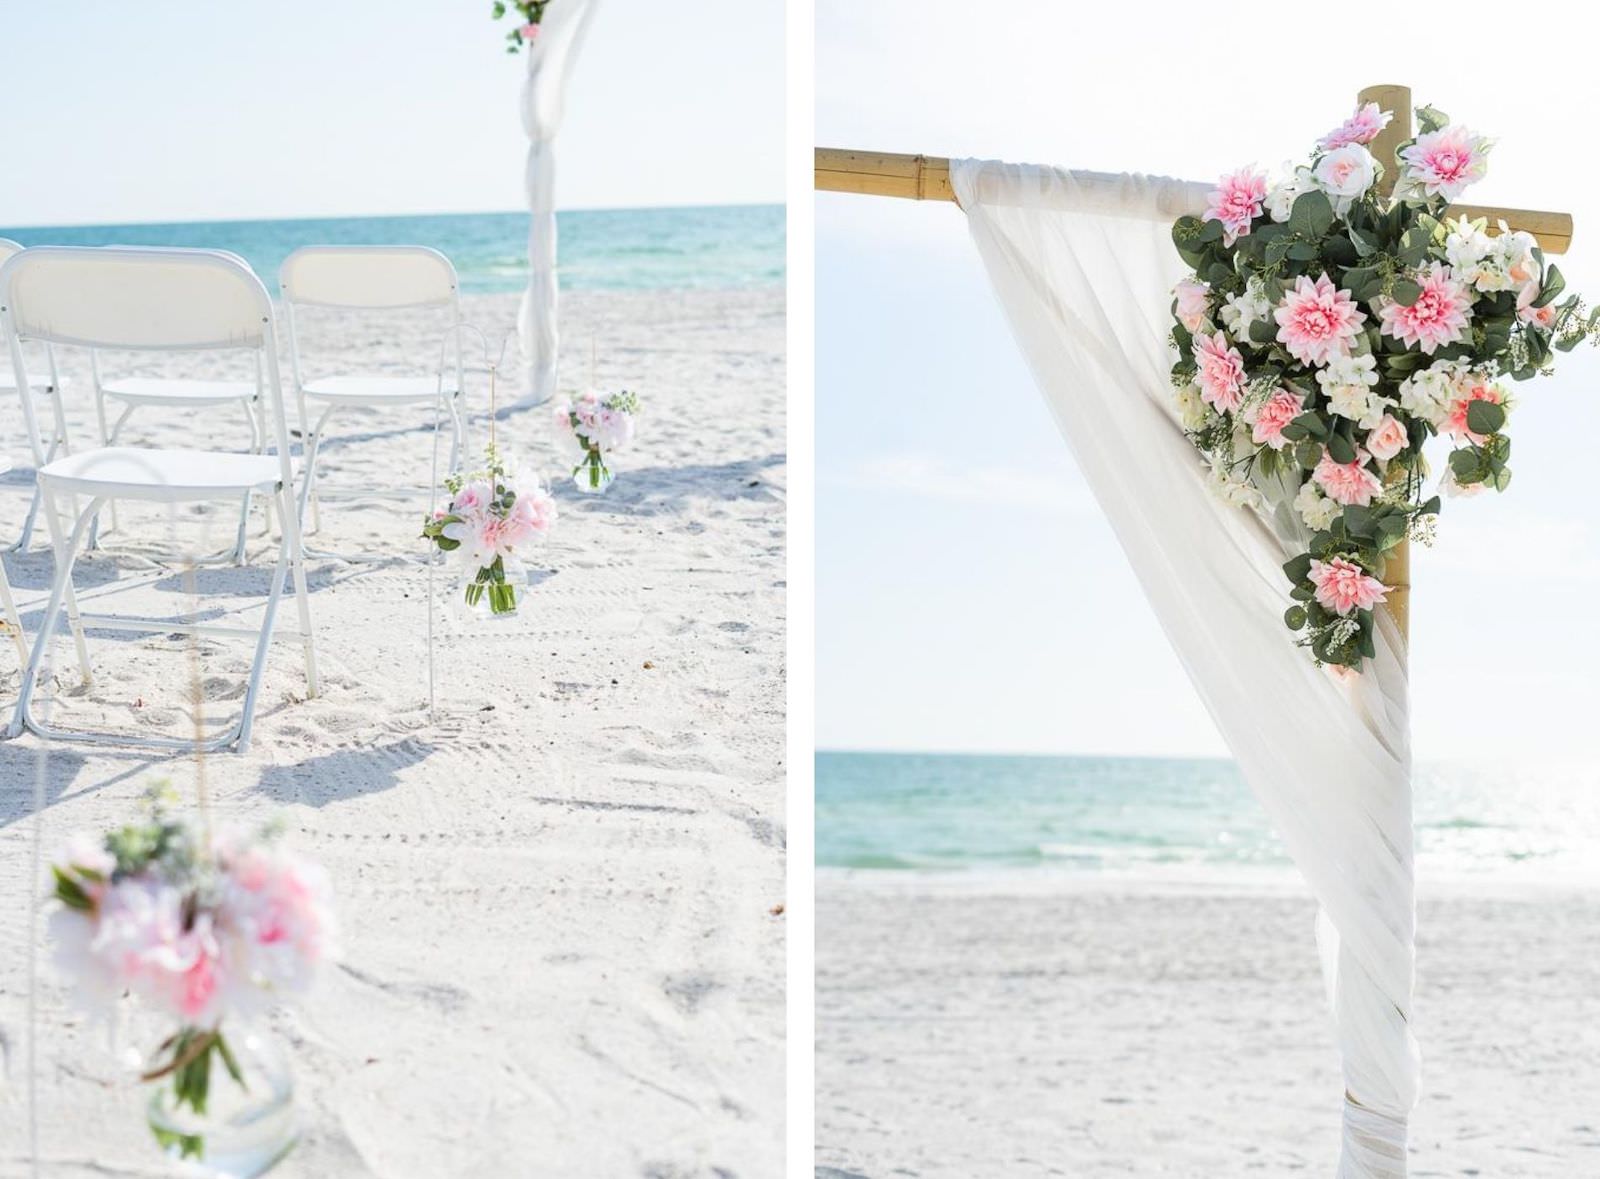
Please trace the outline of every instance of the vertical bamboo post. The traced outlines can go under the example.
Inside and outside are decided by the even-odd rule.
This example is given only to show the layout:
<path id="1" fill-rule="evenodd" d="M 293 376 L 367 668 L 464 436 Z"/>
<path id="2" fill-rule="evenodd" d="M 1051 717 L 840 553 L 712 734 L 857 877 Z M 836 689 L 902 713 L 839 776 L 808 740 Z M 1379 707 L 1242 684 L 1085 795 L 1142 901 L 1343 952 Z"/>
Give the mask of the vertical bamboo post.
<path id="1" fill-rule="evenodd" d="M 1393 121 L 1370 143 L 1370 150 L 1384 170 L 1378 187 L 1384 197 L 1391 194 L 1398 176 L 1397 147 L 1413 137 L 1411 93 L 1408 87 L 1396 85 L 1377 85 L 1363 88 L 1358 95 L 1358 104 L 1375 102 L 1380 110 L 1393 112 Z M 1409 639 L 1410 549 L 1409 540 L 1403 540 L 1387 554 L 1382 579 L 1389 588 L 1386 604 L 1404 639 Z"/>

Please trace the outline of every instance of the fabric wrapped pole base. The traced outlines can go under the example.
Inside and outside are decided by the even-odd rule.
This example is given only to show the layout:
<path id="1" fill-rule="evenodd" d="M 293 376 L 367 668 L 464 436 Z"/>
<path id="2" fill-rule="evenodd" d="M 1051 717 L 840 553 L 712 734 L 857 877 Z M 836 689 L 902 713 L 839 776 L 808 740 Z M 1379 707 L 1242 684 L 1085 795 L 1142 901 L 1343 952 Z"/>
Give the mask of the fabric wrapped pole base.
<path id="1" fill-rule="evenodd" d="M 1347 1094 L 1344 1109 L 1341 1155 L 1336 1179 L 1404 1179 L 1406 1171 L 1407 1120 L 1364 1108 L 1352 1102 Z"/>

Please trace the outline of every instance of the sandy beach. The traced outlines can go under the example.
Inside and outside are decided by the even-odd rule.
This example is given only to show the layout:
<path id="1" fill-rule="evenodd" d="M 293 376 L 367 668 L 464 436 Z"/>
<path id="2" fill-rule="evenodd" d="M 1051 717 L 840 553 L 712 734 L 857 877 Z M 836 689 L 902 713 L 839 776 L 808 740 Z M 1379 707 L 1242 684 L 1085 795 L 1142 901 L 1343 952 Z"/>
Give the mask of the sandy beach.
<path id="1" fill-rule="evenodd" d="M 249 754 L 209 756 L 204 770 L 220 820 L 284 816 L 292 842 L 330 870 L 343 924 L 343 954 L 303 1011 L 276 1016 L 272 1026 L 292 1047 L 307 1135 L 282 1176 L 393 1179 L 494 1176 L 764 1177 L 780 1173 L 783 1141 L 784 813 L 784 304 L 779 288 L 729 292 L 568 295 L 563 302 L 564 389 L 585 381 L 593 336 L 601 387 L 637 389 L 645 404 L 637 441 L 608 495 L 586 498 L 557 478 L 560 523 L 532 565 L 536 584 L 516 619 L 461 627 L 438 608 L 438 712 L 429 718 L 426 677 L 427 572 L 420 564 L 314 561 L 310 587 L 324 692 L 307 701 L 297 645 L 278 643 L 268 666 Z M 144 1099 L 44 966 L 39 994 L 38 1116 L 43 1172 L 52 1179 L 169 1174 L 141 1121 Z M 27 1175 L 27 946 L 44 942 L 28 925 L 32 825 L 27 816 L 42 744 L 30 737 L 0 746 L 0 1053 L 0 1176 Z M 236 513 L 227 505 L 172 521 L 156 510 L 125 509 L 104 550 L 80 563 L 77 584 L 96 609 L 175 613 L 190 609 L 172 553 L 229 545 Z M 190 732 L 186 641 L 160 636 L 92 640 L 98 680 L 88 697 L 75 690 L 68 642 L 58 642 L 54 720 Z M 193 791 L 191 761 L 54 744 L 45 765 L 44 849 L 125 818 L 152 776 Z M 426 482 L 430 435 L 420 410 L 345 418 L 326 454 L 325 488 Z M 423 499 L 324 505 L 319 547 L 380 555 L 417 554 Z M 429 353 L 407 316 L 356 316 L 310 329 L 307 350 L 370 368 Z M 200 570 L 205 613 L 253 622 L 277 546 L 253 520 L 250 565 Z M 249 644 L 204 645 L 205 723 L 217 725 L 239 703 Z M 143 411 L 127 436 L 147 444 L 244 443 L 243 423 L 226 416 L 211 434 L 191 433 L 168 411 Z M 553 474 L 548 408 L 508 413 L 496 424 L 500 442 Z M 30 478 L 15 404 L 0 412 L 18 466 L 0 487 L 0 538 L 16 537 Z M 31 552 L 4 558 L 30 628 L 37 623 L 51 568 L 42 532 Z M 73 436 L 83 446 L 94 437 L 87 359 L 67 356 Z M 515 295 L 468 297 L 465 316 L 497 341 L 514 322 Z M 195 374 L 192 361 L 143 359 L 118 372 Z M 8 645 L 0 666 L 0 705 L 8 714 L 19 677 Z M 473 412 L 487 408 L 485 381 L 470 387 Z M 123 582 L 113 601 L 103 600 L 113 570 Z"/>
<path id="2" fill-rule="evenodd" d="M 1313 903 L 1294 886 L 1173 885 L 1022 873 L 976 879 L 819 871 L 817 925 L 817 1174 L 820 1179 L 920 1177 L 1329 1175 L 1335 1167 L 1340 1080 L 1312 940 Z M 1600 1132 L 1591 1080 L 1600 1034 L 1593 1022 L 1600 944 L 1592 893 L 1431 888 L 1422 882 L 1416 1029 L 1422 1044 L 1424 1098 L 1412 1122 L 1411 1174 L 1418 1176 L 1570 1177 L 1600 1174 Z"/>

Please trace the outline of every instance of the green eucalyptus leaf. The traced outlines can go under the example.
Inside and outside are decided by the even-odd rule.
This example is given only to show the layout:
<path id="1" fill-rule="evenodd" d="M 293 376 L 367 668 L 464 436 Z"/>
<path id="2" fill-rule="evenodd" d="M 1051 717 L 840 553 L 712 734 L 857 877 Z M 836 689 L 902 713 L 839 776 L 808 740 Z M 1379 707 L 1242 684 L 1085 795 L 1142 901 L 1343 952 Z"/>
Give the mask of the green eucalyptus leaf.
<path id="1" fill-rule="evenodd" d="M 1314 189 L 1300 195 L 1292 206 L 1288 225 L 1293 232 L 1303 237 L 1315 239 L 1322 237 L 1331 228 L 1335 219 L 1332 206 L 1326 194 Z"/>
<path id="2" fill-rule="evenodd" d="M 1494 434 L 1505 424 L 1506 413 L 1503 405 L 1483 400 L 1478 400 L 1468 403 L 1466 419 L 1468 430 L 1472 433 L 1481 435 Z"/>

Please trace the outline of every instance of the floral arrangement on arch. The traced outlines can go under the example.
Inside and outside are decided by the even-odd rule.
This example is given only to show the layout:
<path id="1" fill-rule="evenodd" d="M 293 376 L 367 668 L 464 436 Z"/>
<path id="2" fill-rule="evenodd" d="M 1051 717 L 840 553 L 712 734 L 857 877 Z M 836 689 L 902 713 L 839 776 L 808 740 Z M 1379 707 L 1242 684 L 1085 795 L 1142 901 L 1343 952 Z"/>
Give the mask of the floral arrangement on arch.
<path id="1" fill-rule="evenodd" d="M 227 1029 L 234 1023 L 259 1019 L 276 1002 L 294 999 L 308 992 L 320 964 L 332 955 L 336 931 L 327 878 L 319 867 L 284 850 L 274 825 L 252 831 L 229 827 L 210 837 L 204 827 L 169 814 L 170 791 L 163 782 L 147 792 L 148 818 L 98 836 L 76 835 L 53 865 L 54 902 L 48 923 L 57 967 L 73 981 L 76 1000 L 90 1014 L 108 1019 L 125 994 L 170 1021 L 174 1030 L 158 1047 L 142 1081 L 170 1081 L 171 1089 L 152 1103 L 150 1125 L 160 1145 L 183 1158 L 203 1158 L 206 1144 L 201 1134 L 179 1131 L 187 1105 L 192 1120 L 204 1118 L 213 1088 L 224 1071 L 238 1087 L 247 1085 Z"/>
<path id="2" fill-rule="evenodd" d="M 552 408 L 553 424 L 558 447 L 571 463 L 574 484 L 580 490 L 591 493 L 603 491 L 613 480 L 614 475 L 607 460 L 608 456 L 627 447 L 633 439 L 635 422 L 640 407 L 637 395 L 626 390 L 604 395 L 589 389 L 574 400 L 559 398 Z"/>
<path id="3" fill-rule="evenodd" d="M 477 471 L 452 473 L 444 482 L 451 498 L 447 506 L 436 510 L 424 522 L 422 535 L 444 552 L 458 552 L 466 575 L 461 597 L 468 610 L 479 611 L 486 605 L 491 616 L 515 613 L 520 593 L 527 582 L 521 560 L 527 548 L 550 533 L 557 519 L 556 501 L 535 477 L 517 477 L 513 463 L 502 457 L 492 442 L 487 448 L 485 466 Z"/>
<path id="4" fill-rule="evenodd" d="M 1484 174 L 1492 143 L 1427 106 L 1416 110 L 1420 132 L 1385 161 L 1367 148 L 1393 117 L 1367 102 L 1276 183 L 1248 167 L 1221 179 L 1202 217 L 1181 217 L 1172 228 L 1175 247 L 1193 272 L 1174 289 L 1172 338 L 1179 357 L 1172 371 L 1182 426 L 1211 466 L 1215 489 L 1228 501 L 1250 508 L 1293 511 L 1309 534 L 1307 548 L 1283 566 L 1292 586 L 1284 621 L 1319 663 L 1356 671 L 1375 654 L 1373 609 L 1387 598 L 1382 578 L 1387 555 L 1406 538 L 1429 541 L 1443 493 L 1461 495 L 1509 485 L 1510 440 L 1503 429 L 1514 402 L 1509 383 L 1550 371 L 1553 349 L 1566 351 L 1597 331 L 1600 312 L 1588 317 L 1530 234 L 1447 216 L 1448 205 Z M 1442 477 L 1431 488 L 1423 445 L 1438 436 L 1452 445 Z M 1392 197 L 1381 196 L 1378 181 L 1390 166 L 1398 169 Z"/>
<path id="5" fill-rule="evenodd" d="M 522 24 L 512 29 L 506 36 L 508 43 L 507 52 L 515 54 L 525 45 L 532 46 L 538 39 L 544 14 L 551 0 L 512 0 L 509 4 L 501 0 L 494 0 L 491 11 L 493 20 L 501 20 L 509 11 L 513 11 L 523 20 Z"/>

